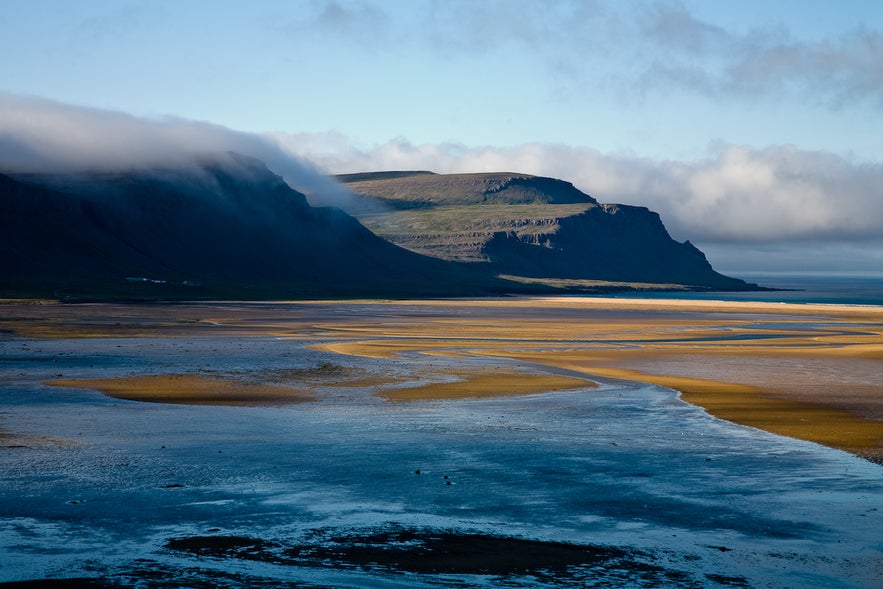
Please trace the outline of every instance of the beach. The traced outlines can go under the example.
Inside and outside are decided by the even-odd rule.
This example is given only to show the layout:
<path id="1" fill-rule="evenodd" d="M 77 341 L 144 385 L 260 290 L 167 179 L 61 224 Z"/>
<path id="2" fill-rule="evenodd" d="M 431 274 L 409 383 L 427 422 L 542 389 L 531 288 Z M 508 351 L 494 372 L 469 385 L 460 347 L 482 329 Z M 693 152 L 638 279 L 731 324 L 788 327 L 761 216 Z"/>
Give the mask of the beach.
<path id="1" fill-rule="evenodd" d="M 654 383 L 681 391 L 683 400 L 701 406 L 715 416 L 738 423 L 850 451 L 880 463 L 883 459 L 883 312 L 879 307 L 666 300 L 632 300 L 590 298 L 487 302 L 463 304 L 436 303 L 447 308 L 472 309 L 475 319 L 441 317 L 429 325 L 345 325 L 349 332 L 363 330 L 367 339 L 323 345 L 323 349 L 352 354 L 386 356 L 417 350 L 429 354 L 485 355 L 510 358 L 587 374 Z M 609 312 L 611 316 L 596 318 L 594 312 Z"/>
<path id="2" fill-rule="evenodd" d="M 128 305 L 5 302 L 0 308 L 2 483 L 0 487 L 0 583 L 76 576 L 132 583 L 151 578 L 174 584 L 187 577 L 228 587 L 255 582 L 264 586 L 486 586 L 612 583 L 628 579 L 633 586 L 687 587 L 708 582 L 740 587 L 780 586 L 796 574 L 807 587 L 877 587 L 883 576 L 878 529 L 883 522 L 881 387 L 883 307 L 565 297 L 418 301 L 229 302 Z M 451 551 L 472 556 L 439 561 L 415 555 Z"/>
<path id="3" fill-rule="evenodd" d="M 747 302 L 585 298 L 571 298 L 322 303 L 272 305 L 155 307 L 153 316 L 111 322 L 113 311 L 99 307 L 95 316 L 67 317 L 68 310 L 51 306 L 34 306 L 35 320 L 20 332 L 52 337 L 171 334 L 184 337 L 206 333 L 259 334 L 287 338 L 321 340 L 312 347 L 337 354 L 388 358 L 417 353 L 445 357 L 496 357 L 572 372 L 569 377 L 532 374 L 517 375 L 501 370 L 471 375 L 446 366 L 439 374 L 426 373 L 423 378 L 453 377 L 456 384 L 384 389 L 379 383 L 374 391 L 389 398 L 440 398 L 535 393 L 579 386 L 579 381 L 567 383 L 565 378 L 603 376 L 653 383 L 679 390 L 685 401 L 698 405 L 721 419 L 846 450 L 875 461 L 883 461 L 883 309 L 869 306 L 780 304 Z M 90 386 L 116 397 L 139 400 L 249 404 L 295 402 L 314 394 L 300 389 L 297 374 L 288 382 L 215 383 L 194 380 L 192 375 L 169 375 L 144 381 L 142 376 L 111 382 L 93 382 Z M 90 383 L 61 381 L 53 383 L 89 387 Z M 157 378 L 177 378 L 176 382 L 158 383 Z M 263 311 L 280 312 L 286 312 L 268 318 Z M 45 320 L 38 319 L 43 311 L 50 311 Z M 332 384 L 339 375 L 327 374 Z"/>

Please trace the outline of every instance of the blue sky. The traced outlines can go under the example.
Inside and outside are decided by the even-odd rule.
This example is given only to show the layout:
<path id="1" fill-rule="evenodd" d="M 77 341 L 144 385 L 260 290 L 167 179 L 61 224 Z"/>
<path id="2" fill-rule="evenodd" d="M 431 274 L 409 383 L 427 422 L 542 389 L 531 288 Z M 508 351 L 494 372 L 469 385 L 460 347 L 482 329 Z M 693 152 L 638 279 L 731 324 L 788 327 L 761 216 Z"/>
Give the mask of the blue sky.
<path id="1" fill-rule="evenodd" d="M 829 271 L 883 272 L 883 1 L 809 1 L 493 1 L 215 1 L 4 0 L 0 6 L 0 92 L 18 99 L 48 99 L 68 106 L 127 113 L 151 121 L 200 121 L 259 136 L 329 172 L 398 168 L 427 168 L 442 172 L 494 170 L 522 171 L 565 178 L 602 201 L 643 205 L 659 211 L 674 237 L 696 242 L 721 270 Z"/>

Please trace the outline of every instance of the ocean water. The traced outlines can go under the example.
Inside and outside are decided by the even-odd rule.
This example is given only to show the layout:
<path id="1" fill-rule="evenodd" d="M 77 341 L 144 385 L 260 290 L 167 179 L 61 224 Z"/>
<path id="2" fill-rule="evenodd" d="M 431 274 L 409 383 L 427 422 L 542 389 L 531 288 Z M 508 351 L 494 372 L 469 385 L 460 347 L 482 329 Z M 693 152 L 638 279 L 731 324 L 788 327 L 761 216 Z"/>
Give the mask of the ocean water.
<path id="1" fill-rule="evenodd" d="M 800 275 L 788 276 L 768 275 L 751 275 L 739 278 L 767 287 L 790 290 L 771 294 L 769 300 L 784 302 L 838 304 L 883 305 L 883 276 L 862 276 Z"/>
<path id="2" fill-rule="evenodd" d="M 598 389 L 496 399 L 391 403 L 373 396 L 368 389 L 337 389 L 318 402 L 278 407 L 200 407 L 119 401 L 87 390 L 51 388 L 41 383 L 62 373 L 65 378 L 172 372 L 313 367 L 328 361 L 406 375 L 422 362 L 444 361 L 417 356 L 404 360 L 345 359 L 306 349 L 305 343 L 265 337 L 184 339 L 14 340 L 0 342 L 0 432 L 19 436 L 0 449 L 0 582 L 58 578 L 98 578 L 132 587 L 717 587 L 878 588 L 883 582 L 883 468 L 845 453 L 720 421 L 681 401 L 673 390 L 635 383 L 605 380 Z M 430 565 L 435 546 L 443 553 L 445 566 Z"/>
<path id="3" fill-rule="evenodd" d="M 796 275 L 758 274 L 733 274 L 733 276 L 766 288 L 781 289 L 768 292 L 732 292 L 662 293 L 637 293 L 617 296 L 631 297 L 680 298 L 707 300 L 752 301 L 794 303 L 846 304 L 857 305 L 883 305 L 883 276 Z"/>

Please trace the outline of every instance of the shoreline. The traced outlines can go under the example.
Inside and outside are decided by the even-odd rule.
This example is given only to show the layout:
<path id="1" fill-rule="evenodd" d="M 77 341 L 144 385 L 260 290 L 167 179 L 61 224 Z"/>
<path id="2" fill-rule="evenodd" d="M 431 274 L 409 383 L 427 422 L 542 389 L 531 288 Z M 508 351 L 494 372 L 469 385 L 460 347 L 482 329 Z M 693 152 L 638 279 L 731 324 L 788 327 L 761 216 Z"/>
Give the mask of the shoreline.
<path id="1" fill-rule="evenodd" d="M 594 375 L 647 382 L 679 390 L 682 399 L 722 419 L 844 450 L 883 463 L 883 384 L 878 380 L 883 360 L 883 307 L 673 299 L 624 299 L 597 297 L 521 297 L 508 299 L 452 299 L 421 301 L 304 301 L 280 303 L 225 302 L 176 305 L 64 305 L 5 304 L 0 330 L 25 338 L 267 336 L 305 342 L 312 348 L 336 354 L 398 359 L 414 353 L 442 356 L 455 363 L 457 357 L 496 357 L 579 371 L 589 379 Z M 284 395 L 303 400 L 330 381 L 303 384 L 295 378 L 287 382 L 251 383 L 251 387 L 275 387 L 215 395 L 208 402 L 250 404 L 264 393 L 279 402 L 281 387 L 290 387 Z M 511 394 L 512 376 L 481 376 L 485 394 Z M 445 393 L 438 386 L 411 393 L 423 399 L 439 395 L 474 396 L 466 389 Z M 370 389 L 381 398 L 397 387 L 379 383 Z M 456 368 L 441 368 L 436 376 L 456 373 Z M 175 386 L 165 392 L 170 399 L 175 397 Z M 228 386 L 209 382 L 209 388 Z"/>
<path id="2" fill-rule="evenodd" d="M 387 327 L 381 330 L 387 337 L 326 344 L 319 348 L 338 353 L 394 358 L 405 350 L 443 356 L 478 355 L 519 360 L 576 371 L 590 378 L 594 375 L 650 383 L 676 390 L 684 401 L 702 408 L 717 418 L 849 452 L 883 465 L 883 383 L 879 382 L 879 361 L 883 359 L 883 307 L 843 305 L 713 301 L 591 298 L 522 299 L 514 301 L 468 301 L 477 308 L 534 308 L 538 302 L 545 308 L 647 312 L 660 316 L 619 319 L 604 324 L 582 325 L 601 340 L 558 342 L 554 325 L 545 325 L 544 339 L 519 341 L 520 350 L 504 342 L 518 334 L 532 337 L 536 331 L 524 319 L 505 322 L 509 338 L 478 337 L 501 329 L 472 330 L 461 339 L 437 340 L 420 338 L 428 334 L 411 328 L 410 336 Z M 699 378 L 688 370 L 681 374 L 655 374 L 633 360 L 637 351 L 650 356 L 678 354 L 708 360 L 712 367 L 721 356 L 744 360 L 743 375 L 729 373 L 729 379 Z M 846 396 L 809 398 L 798 387 L 788 386 L 788 374 L 777 373 L 775 365 L 796 359 L 796 363 L 819 362 L 816 386 L 861 390 L 863 396 L 857 399 Z M 846 381 L 854 378 L 849 360 L 867 361 L 862 387 Z M 447 301 L 426 302 L 427 307 L 451 307 L 455 304 Z M 744 314 L 757 315 L 750 326 L 745 326 Z M 672 321 L 665 313 L 688 315 Z M 767 378 L 766 386 L 750 383 Z M 828 370 L 835 376 L 818 376 Z"/>
<path id="3" fill-rule="evenodd" d="M 841 380 L 850 390 L 835 403 L 858 402 L 862 412 L 879 407 L 879 361 L 874 354 L 883 322 L 876 319 L 634 310 L 597 309 L 582 303 L 501 302 L 491 306 L 464 301 L 445 307 L 399 302 L 157 308 L 134 306 L 79 306 L 18 320 L 3 309 L 0 326 L 47 327 L 68 339 L 33 339 L 0 331 L 5 411 L 0 417 L 6 512 L 4 572 L 10 586 L 67 576 L 94 583 L 228 586 L 336 586 L 473 584 L 620 583 L 633 579 L 649 585 L 782 587 L 801 577 L 825 586 L 879 587 L 879 533 L 883 508 L 882 467 L 853 454 L 720 421 L 661 386 L 633 383 L 650 375 L 702 378 L 749 373 L 772 387 L 819 382 L 819 390 L 801 390 L 807 401 L 827 394 L 827 382 Z M 53 378 L 109 388 L 107 380 L 152 394 L 164 390 L 171 396 L 162 403 L 116 400 L 98 392 L 45 386 Z M 259 395 L 264 388 L 309 392 L 310 402 L 288 405 Z M 214 400 L 225 386 L 238 386 L 222 405 L 167 404 L 200 397 Z M 551 388 L 548 377 L 575 378 L 569 391 L 533 394 Z M 584 375 L 628 368 L 623 380 Z M 550 367 L 570 361 L 585 372 Z M 390 400 L 394 390 L 419 399 Z M 315 350 L 314 345 L 334 347 L 339 353 Z M 485 563 L 506 561 L 491 571 Z"/>
<path id="4" fill-rule="evenodd" d="M 883 422 L 865 417 L 834 406 L 812 403 L 773 394 L 759 387 L 732 382 L 716 381 L 680 376 L 653 374 L 629 368 L 588 363 L 580 365 L 579 361 L 557 359 L 552 355 L 506 354 L 509 358 L 529 361 L 583 373 L 589 377 L 596 376 L 648 383 L 674 390 L 684 402 L 701 408 L 713 417 L 779 435 L 812 442 L 851 453 L 883 466 Z"/>

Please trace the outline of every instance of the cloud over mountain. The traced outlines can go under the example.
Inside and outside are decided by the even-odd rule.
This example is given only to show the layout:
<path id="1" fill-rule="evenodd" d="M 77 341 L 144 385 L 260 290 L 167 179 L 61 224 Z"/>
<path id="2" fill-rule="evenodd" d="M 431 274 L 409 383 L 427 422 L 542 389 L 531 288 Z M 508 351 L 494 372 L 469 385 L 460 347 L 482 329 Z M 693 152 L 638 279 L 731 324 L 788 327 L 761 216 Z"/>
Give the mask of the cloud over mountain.
<path id="1" fill-rule="evenodd" d="M 715 145 L 704 159 L 682 161 L 649 159 L 623 154 L 608 154 L 591 148 L 544 144 L 531 144 L 509 147 L 471 147 L 455 144 L 414 144 L 402 139 L 367 148 L 356 148 L 342 135 L 276 135 L 278 142 L 295 153 L 309 158 L 330 172 L 341 173 L 371 170 L 422 169 L 445 173 L 467 172 L 514 171 L 565 179 L 602 201 L 648 206 L 661 214 L 672 234 L 681 239 L 721 243 L 775 243 L 808 241 L 881 241 L 883 232 L 883 164 L 858 162 L 830 153 L 803 150 L 787 145 L 759 149 L 725 144 Z"/>
<path id="2" fill-rule="evenodd" d="M 308 195 L 322 193 L 324 202 L 344 203 L 351 193 L 324 174 L 378 170 L 421 169 L 443 173 L 512 171 L 564 179 L 602 201 L 646 206 L 660 213 L 673 237 L 699 244 L 756 248 L 832 244 L 876 252 L 883 251 L 883 165 L 826 152 L 804 150 L 787 145 L 756 148 L 718 143 L 702 159 L 678 160 L 653 159 L 622 153 L 606 153 L 588 147 L 535 143 L 506 147 L 472 147 L 460 144 L 415 144 L 403 139 L 360 148 L 345 134 L 267 134 L 245 133 L 209 123 L 171 118 L 145 119 L 118 112 L 69 105 L 48 100 L 0 93 L 0 172 L 25 172 L 118 169 L 126 167 L 148 167 L 180 162 L 183 156 L 215 151 L 235 151 L 262 160 L 294 188 Z"/>
<path id="3" fill-rule="evenodd" d="M 0 172 L 34 172 L 113 171 L 131 168 L 148 168 L 172 165 L 179 166 L 197 154 L 225 151 L 233 151 L 259 159 L 296 189 L 308 195 L 319 191 L 334 198 L 347 198 L 347 192 L 335 182 L 316 170 L 312 164 L 278 147 L 272 139 L 255 134 L 240 132 L 215 124 L 174 118 L 146 119 L 120 112 L 70 105 L 35 97 L 26 97 L 0 93 Z"/>

